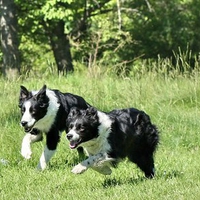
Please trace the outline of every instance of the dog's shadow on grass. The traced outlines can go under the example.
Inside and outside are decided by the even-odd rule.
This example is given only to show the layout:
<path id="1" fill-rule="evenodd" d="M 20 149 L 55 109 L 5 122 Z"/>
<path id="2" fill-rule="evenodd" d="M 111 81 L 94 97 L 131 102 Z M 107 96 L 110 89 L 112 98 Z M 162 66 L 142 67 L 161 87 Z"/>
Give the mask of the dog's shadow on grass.
<path id="1" fill-rule="evenodd" d="M 102 184 L 102 185 L 104 188 L 108 188 L 117 186 L 125 184 L 138 184 L 148 179 L 144 177 L 140 177 L 142 178 L 130 178 L 126 179 L 120 178 L 106 178 Z"/>
<path id="2" fill-rule="evenodd" d="M 135 184 L 137 185 L 145 181 L 149 181 L 153 180 L 162 179 L 168 180 L 169 179 L 174 179 L 178 178 L 178 179 L 184 176 L 184 173 L 180 171 L 176 170 L 171 170 L 173 171 L 160 171 L 153 179 L 149 179 L 145 177 L 131 178 L 133 177 L 125 178 L 108 178 L 106 177 L 102 184 L 102 185 L 104 188 L 108 188 L 117 186 L 125 184 Z"/>

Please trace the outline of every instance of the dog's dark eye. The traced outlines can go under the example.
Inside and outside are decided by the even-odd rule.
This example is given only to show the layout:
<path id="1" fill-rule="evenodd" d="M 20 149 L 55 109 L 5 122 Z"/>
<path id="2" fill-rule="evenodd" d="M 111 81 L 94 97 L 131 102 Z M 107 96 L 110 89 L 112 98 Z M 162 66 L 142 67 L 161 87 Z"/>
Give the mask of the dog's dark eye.
<path id="1" fill-rule="evenodd" d="M 39 107 L 40 105 L 40 108 L 45 108 L 46 106 L 46 104 L 44 103 L 40 103 Z"/>
<path id="2" fill-rule="evenodd" d="M 68 128 L 71 129 L 73 128 L 73 124 L 69 124 Z"/>
<path id="3" fill-rule="evenodd" d="M 85 130 L 85 128 L 82 124 L 78 124 L 77 129 L 77 130 L 81 131 L 81 132 Z"/>
<path id="4" fill-rule="evenodd" d="M 36 112 L 36 110 L 32 110 L 32 111 L 33 116 Z"/>
<path id="5" fill-rule="evenodd" d="M 36 112 L 36 110 L 31 107 L 30 109 L 30 113 L 33 114 L 37 113 Z"/>
<path id="6" fill-rule="evenodd" d="M 83 126 L 81 126 L 80 130 L 81 132 L 85 131 L 85 127 Z"/>

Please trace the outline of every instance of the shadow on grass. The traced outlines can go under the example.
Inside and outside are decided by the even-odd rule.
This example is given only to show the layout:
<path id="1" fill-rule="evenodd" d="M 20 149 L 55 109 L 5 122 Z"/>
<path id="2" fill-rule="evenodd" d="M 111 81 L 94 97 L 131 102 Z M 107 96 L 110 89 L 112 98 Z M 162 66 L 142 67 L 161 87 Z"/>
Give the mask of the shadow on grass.
<path id="1" fill-rule="evenodd" d="M 108 188 L 117 186 L 125 184 L 138 184 L 145 181 L 145 180 L 149 180 L 148 179 L 144 177 L 139 177 L 141 178 L 130 178 L 126 179 L 118 178 L 106 178 L 102 184 L 102 185 L 104 188 Z"/>
<path id="2" fill-rule="evenodd" d="M 153 179 L 149 179 L 145 177 L 131 178 L 132 177 L 128 178 L 106 178 L 102 184 L 102 185 L 104 188 L 108 188 L 117 186 L 125 184 L 132 184 L 137 185 L 145 181 L 149 181 L 153 180 L 164 179 L 166 180 L 176 178 L 182 178 L 184 175 L 184 173 L 180 171 L 176 170 L 172 170 L 174 171 L 168 171 L 170 172 L 163 171 L 157 174 L 156 175 Z"/>

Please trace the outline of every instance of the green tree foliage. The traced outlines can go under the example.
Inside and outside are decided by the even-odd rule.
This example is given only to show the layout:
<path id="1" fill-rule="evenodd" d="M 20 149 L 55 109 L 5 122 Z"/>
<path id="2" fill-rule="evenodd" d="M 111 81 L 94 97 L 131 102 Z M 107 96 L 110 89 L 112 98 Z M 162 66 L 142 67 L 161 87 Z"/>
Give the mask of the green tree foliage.
<path id="1" fill-rule="evenodd" d="M 200 51 L 200 20 L 200 14 L 199 10 L 200 6 L 200 1 L 198 0 L 194 0 L 189 3 L 188 4 L 188 8 L 190 12 L 190 17 L 188 22 L 190 25 L 190 30 L 192 30 L 190 41 L 191 45 L 191 49 L 196 53 L 199 53 Z"/>
<path id="2" fill-rule="evenodd" d="M 191 67 L 194 67 L 194 61 L 199 52 L 199 22 L 198 1 L 164 0 L 157 1 L 151 0 L 125 0 L 120 2 L 120 12 L 117 12 L 119 8 L 115 1 L 110 1 L 106 8 L 113 11 L 113 12 L 92 16 L 90 30 L 90 38 L 81 43 L 84 44 L 81 52 L 84 53 L 84 51 L 90 52 L 89 59 L 91 63 L 91 57 L 97 56 L 93 59 L 96 63 L 99 59 L 102 65 L 111 66 L 115 66 L 116 71 L 119 72 L 124 69 L 129 71 L 131 65 L 133 67 L 133 62 L 139 58 L 144 59 L 152 59 L 157 60 L 157 58 L 171 58 L 175 68 L 175 61 L 177 57 L 177 54 L 183 55 L 183 52 L 192 52 L 191 55 L 189 53 L 186 59 L 190 59 L 189 63 Z"/>
<path id="3" fill-rule="evenodd" d="M 69 0 L 58 0 L 36 1 L 32 2 L 25 0 L 20 0 L 16 1 L 19 8 L 19 16 L 21 24 L 22 29 L 23 37 L 25 43 L 30 40 L 32 40 L 32 43 L 44 46 L 48 41 L 53 51 L 56 62 L 57 63 L 58 71 L 63 71 L 65 67 L 65 61 L 67 64 L 67 71 L 73 71 L 71 55 L 70 38 L 75 41 L 82 41 L 85 36 L 88 29 L 89 20 L 93 13 L 97 10 L 103 7 L 106 2 L 109 2 L 109 0 L 103 0 L 99 2 L 91 4 L 87 0 L 83 1 Z M 32 48 L 33 54 L 37 54 L 39 52 L 35 52 Z M 22 3 L 24 5 L 21 7 Z"/>
<path id="4" fill-rule="evenodd" d="M 143 1 L 135 0 L 131 5 L 137 9 L 132 18 L 130 17 L 131 22 L 133 26 L 129 26 L 129 30 L 132 36 L 135 41 L 134 50 L 136 55 L 143 54 L 147 58 L 156 58 L 158 54 L 162 57 L 168 57 L 172 56 L 173 52 L 178 50 L 178 47 L 182 47 L 180 48 L 185 51 L 190 40 L 192 32 L 189 26 L 190 16 L 191 18 L 190 12 L 187 7 L 187 4 L 179 0 L 175 0 L 167 1 L 168 0 L 155 1 L 151 0 L 147 1 Z"/>
<path id="5" fill-rule="evenodd" d="M 18 1 L 19 12 L 19 16 L 22 20 L 21 19 L 21 24 L 25 34 L 25 36 L 30 37 L 34 40 L 32 41 L 43 45 L 49 43 L 53 52 L 54 57 L 57 65 L 58 72 L 63 74 L 70 71 L 73 71 L 72 59 L 70 49 L 69 40 L 65 32 L 65 22 L 64 16 L 57 12 L 52 12 L 58 8 L 59 12 L 59 5 L 57 7 L 57 1 L 36 1 L 30 2 L 25 0 L 23 7 L 20 7 L 22 1 Z M 27 34 L 27 28 L 31 28 L 29 30 Z M 49 8 L 55 8 L 53 11 Z M 51 13 L 56 13 L 54 14 Z M 59 0 L 58 3 L 59 4 Z"/>
<path id="6" fill-rule="evenodd" d="M 125 68 L 127 71 L 134 65 L 134 61 L 140 59 L 151 59 L 164 58 L 176 58 L 177 52 L 192 52 L 190 58 L 194 59 L 199 53 L 200 39 L 198 34 L 200 30 L 199 9 L 200 4 L 198 0 L 141 0 L 99 0 L 95 1 L 91 0 L 43 0 L 39 1 L 19 0 L 15 0 L 18 7 L 18 19 L 20 26 L 19 35 L 21 39 L 20 46 L 22 53 L 23 66 L 25 66 L 25 70 L 31 68 L 35 65 L 34 69 L 39 69 L 46 68 L 46 60 L 54 62 L 52 58 L 54 56 L 58 71 L 73 71 L 74 67 L 72 63 L 80 63 L 88 67 L 92 67 L 98 65 L 102 67 L 114 67 L 118 73 Z"/>

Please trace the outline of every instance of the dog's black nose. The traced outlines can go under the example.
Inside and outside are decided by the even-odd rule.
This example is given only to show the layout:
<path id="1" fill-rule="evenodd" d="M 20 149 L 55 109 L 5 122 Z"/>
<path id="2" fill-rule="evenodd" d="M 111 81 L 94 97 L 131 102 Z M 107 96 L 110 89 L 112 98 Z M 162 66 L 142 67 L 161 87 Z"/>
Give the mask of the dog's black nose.
<path id="1" fill-rule="evenodd" d="M 27 124 L 27 122 L 25 121 L 21 121 L 21 124 L 24 128 Z"/>
<path id="2" fill-rule="evenodd" d="M 69 141 L 73 136 L 72 134 L 71 134 L 67 134 L 67 136 L 66 136 Z"/>

